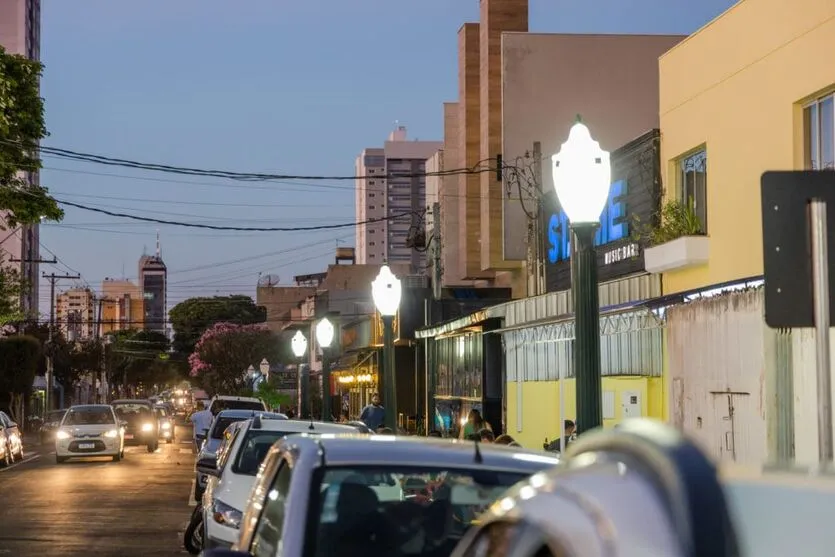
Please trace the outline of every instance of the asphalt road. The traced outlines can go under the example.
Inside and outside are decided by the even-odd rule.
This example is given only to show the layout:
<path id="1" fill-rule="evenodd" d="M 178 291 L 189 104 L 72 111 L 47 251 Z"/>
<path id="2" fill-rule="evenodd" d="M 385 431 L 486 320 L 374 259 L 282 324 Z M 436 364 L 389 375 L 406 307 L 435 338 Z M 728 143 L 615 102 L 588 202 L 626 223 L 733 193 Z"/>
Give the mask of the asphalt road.
<path id="1" fill-rule="evenodd" d="M 187 555 L 182 543 L 182 535 L 191 513 L 189 497 L 193 479 L 194 457 L 191 450 L 191 427 L 177 427 L 175 444 L 163 444 L 151 455 L 145 447 L 128 447 L 122 462 L 99 459 L 74 460 L 61 465 L 55 464 L 54 449 L 47 446 L 28 445 L 26 459 L 19 464 L 0 470 L 0 556 L 29 557 L 67 557 L 71 556 L 122 557 L 149 557 Z"/>

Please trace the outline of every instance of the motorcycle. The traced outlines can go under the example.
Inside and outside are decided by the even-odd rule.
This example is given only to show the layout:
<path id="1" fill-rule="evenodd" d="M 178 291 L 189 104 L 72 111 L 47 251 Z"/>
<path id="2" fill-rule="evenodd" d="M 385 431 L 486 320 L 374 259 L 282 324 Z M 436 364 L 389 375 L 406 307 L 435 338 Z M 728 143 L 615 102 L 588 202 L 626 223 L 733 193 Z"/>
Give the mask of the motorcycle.
<path id="1" fill-rule="evenodd" d="M 199 555 L 202 550 L 205 531 L 203 521 L 203 508 L 201 504 L 195 505 L 189 524 L 184 533 L 184 545 L 189 554 L 194 555 Z"/>

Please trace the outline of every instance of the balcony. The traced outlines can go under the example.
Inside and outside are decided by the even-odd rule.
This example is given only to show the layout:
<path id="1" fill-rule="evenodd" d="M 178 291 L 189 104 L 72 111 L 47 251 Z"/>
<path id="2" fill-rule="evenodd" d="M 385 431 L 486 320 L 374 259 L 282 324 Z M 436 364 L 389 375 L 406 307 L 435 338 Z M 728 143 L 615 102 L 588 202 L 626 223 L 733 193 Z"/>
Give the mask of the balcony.
<path id="1" fill-rule="evenodd" d="M 709 238 L 705 236 L 683 236 L 674 240 L 651 247 L 645 248 L 644 252 L 645 268 L 648 273 L 661 273 L 675 271 L 706 264 L 709 257 Z"/>

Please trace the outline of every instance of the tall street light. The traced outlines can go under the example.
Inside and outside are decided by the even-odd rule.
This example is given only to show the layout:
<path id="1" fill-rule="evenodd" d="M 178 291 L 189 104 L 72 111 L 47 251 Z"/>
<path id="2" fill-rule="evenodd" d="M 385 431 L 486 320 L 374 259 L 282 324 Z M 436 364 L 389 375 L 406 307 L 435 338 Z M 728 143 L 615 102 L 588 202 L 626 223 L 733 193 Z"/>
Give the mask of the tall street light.
<path id="1" fill-rule="evenodd" d="M 597 277 L 597 258 L 593 239 L 600 222 L 600 216 L 608 200 L 611 178 L 611 166 L 609 153 L 601 149 L 599 143 L 593 139 L 578 115 L 577 121 L 571 128 L 567 141 L 563 143 L 560 152 L 552 156 L 554 185 L 559 202 L 569 221 L 576 245 L 572 286 L 574 301 L 575 325 L 574 359 L 576 390 L 576 424 L 579 433 L 602 425 L 602 407 L 599 314 L 599 303 Z"/>
<path id="2" fill-rule="evenodd" d="M 299 329 L 291 339 L 291 347 L 294 354 L 299 360 L 297 383 L 298 397 L 298 418 L 305 418 L 309 412 L 307 406 L 308 387 L 307 382 L 308 377 L 304 377 L 303 364 L 303 358 L 306 352 L 308 343 L 306 337 Z"/>
<path id="3" fill-rule="evenodd" d="M 385 410 L 385 425 L 393 431 L 397 432 L 397 419 L 396 380 L 393 335 L 393 321 L 399 308 L 402 294 L 401 282 L 391 271 L 388 265 L 384 264 L 376 278 L 372 283 L 372 294 L 375 305 L 381 316 L 384 328 L 383 376 L 384 392 L 383 403 Z"/>
<path id="4" fill-rule="evenodd" d="M 315 328 L 316 339 L 318 344 L 322 350 L 322 372 L 321 376 L 322 382 L 322 421 L 327 422 L 332 421 L 332 401 L 330 377 L 330 347 L 334 339 L 335 331 L 333 324 L 325 317 L 318 322 Z"/>

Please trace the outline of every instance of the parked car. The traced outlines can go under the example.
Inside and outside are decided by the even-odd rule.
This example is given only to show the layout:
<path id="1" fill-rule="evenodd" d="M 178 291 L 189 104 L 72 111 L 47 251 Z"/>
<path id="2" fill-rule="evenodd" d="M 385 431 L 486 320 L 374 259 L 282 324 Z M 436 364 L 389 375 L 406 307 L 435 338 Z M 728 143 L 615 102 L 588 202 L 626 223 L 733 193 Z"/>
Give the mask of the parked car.
<path id="1" fill-rule="evenodd" d="M 478 515 L 512 485 L 559 462 L 553 455 L 503 446 L 423 438 L 368 435 L 314 435 L 300 434 L 283 438 L 271 448 L 257 476 L 240 523 L 240 533 L 231 553 L 218 551 L 216 555 L 301 557 L 305 555 L 404 555 L 447 557 Z M 421 481 L 429 496 L 420 501 L 405 496 L 417 479 Z"/>
<path id="2" fill-rule="evenodd" d="M 0 438 L 0 442 L 4 442 L 6 446 L 8 458 L 12 460 L 18 459 L 22 460 L 24 456 L 24 451 L 23 440 L 19 425 L 11 419 L 9 415 L 4 412 L 0 411 Z"/>
<path id="3" fill-rule="evenodd" d="M 73 457 L 109 456 L 115 461 L 119 461 L 123 458 L 125 441 L 123 424 L 117 417 L 112 407 L 108 405 L 76 405 L 68 409 L 56 433 L 55 449 L 56 463 L 60 464 Z"/>
<path id="4" fill-rule="evenodd" d="M 267 417 L 257 416 L 251 419 L 233 424 L 230 428 L 231 437 L 217 459 L 205 459 L 197 463 L 198 469 L 209 477 L 207 487 L 202 500 L 204 532 L 203 539 L 203 548 L 230 548 L 237 539 L 243 511 L 260 465 L 275 442 L 289 435 L 303 433 L 310 435 L 357 433 L 356 427 L 344 424 L 288 420 L 272 420 Z"/>
<path id="5" fill-rule="evenodd" d="M 212 398 L 208 408 L 213 415 L 217 416 L 219 412 L 233 409 L 269 411 L 265 402 L 258 398 L 252 397 L 222 395 L 218 395 Z"/>
<path id="6" fill-rule="evenodd" d="M 60 425 L 61 421 L 66 413 L 66 409 L 48 411 L 44 418 L 43 423 L 39 429 L 40 444 L 46 444 L 54 442 L 55 438 L 55 432 Z"/>
<path id="7" fill-rule="evenodd" d="M 163 439 L 166 443 L 171 444 L 175 438 L 175 419 L 173 414 L 168 411 L 165 404 L 156 404 L 154 407 L 154 411 L 157 418 L 159 435 L 159 439 Z"/>
<path id="8" fill-rule="evenodd" d="M 274 413 L 265 413 L 259 410 L 225 410 L 216 415 L 211 427 L 207 433 L 198 453 L 196 462 L 208 459 L 217 459 L 217 451 L 225 437 L 225 432 L 231 424 L 252 418 L 256 415 L 264 415 L 270 419 L 287 419 L 286 415 Z M 195 468 L 194 500 L 200 503 L 208 481 L 208 476 Z"/>
<path id="9" fill-rule="evenodd" d="M 127 445 L 146 445 L 148 452 L 155 452 L 158 447 L 159 425 L 152 405 L 149 400 L 139 399 L 114 400 L 111 404 L 119 420 L 125 422 L 124 431 L 124 440 Z"/>

